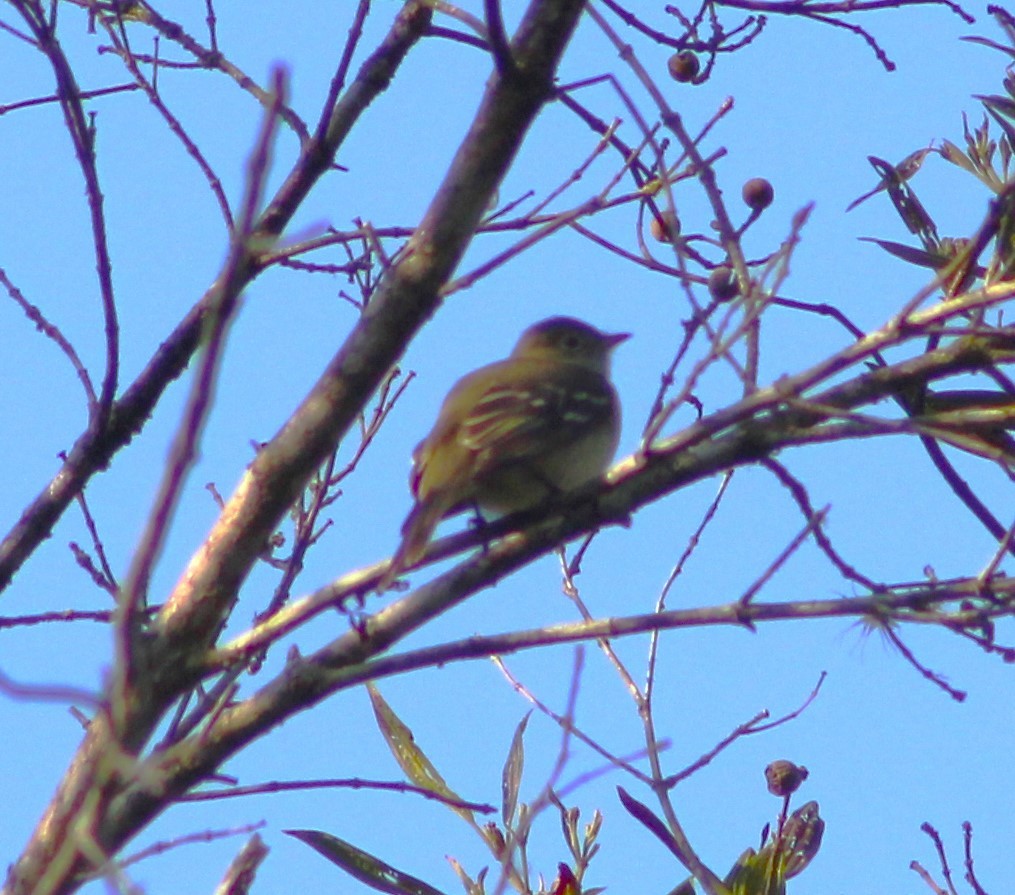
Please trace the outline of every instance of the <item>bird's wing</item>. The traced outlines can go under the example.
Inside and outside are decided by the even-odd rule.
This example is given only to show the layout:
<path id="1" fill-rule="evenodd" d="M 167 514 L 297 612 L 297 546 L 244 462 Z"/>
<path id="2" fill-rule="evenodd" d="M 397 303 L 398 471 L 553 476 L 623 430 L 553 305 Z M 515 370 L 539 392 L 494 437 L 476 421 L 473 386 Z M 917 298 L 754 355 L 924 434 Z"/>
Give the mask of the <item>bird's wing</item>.
<path id="1" fill-rule="evenodd" d="M 586 382 L 583 378 L 563 384 L 546 377 L 534 376 L 489 389 L 481 396 L 463 422 L 457 437 L 461 444 L 481 457 L 485 454 L 496 458 L 497 466 L 553 451 L 558 446 L 581 439 L 587 430 L 595 429 L 612 414 L 613 397 L 600 376 L 590 372 Z"/>

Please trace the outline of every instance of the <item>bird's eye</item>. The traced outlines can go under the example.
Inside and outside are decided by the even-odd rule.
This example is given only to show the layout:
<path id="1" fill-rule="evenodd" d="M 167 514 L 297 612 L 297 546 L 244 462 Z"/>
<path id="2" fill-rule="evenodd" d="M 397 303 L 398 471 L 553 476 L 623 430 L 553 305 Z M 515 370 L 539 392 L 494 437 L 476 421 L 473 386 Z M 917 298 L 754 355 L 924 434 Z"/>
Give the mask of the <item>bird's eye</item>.
<path id="1" fill-rule="evenodd" d="M 574 334 L 566 334 L 562 340 L 562 347 L 569 351 L 576 351 L 580 346 L 580 339 Z"/>

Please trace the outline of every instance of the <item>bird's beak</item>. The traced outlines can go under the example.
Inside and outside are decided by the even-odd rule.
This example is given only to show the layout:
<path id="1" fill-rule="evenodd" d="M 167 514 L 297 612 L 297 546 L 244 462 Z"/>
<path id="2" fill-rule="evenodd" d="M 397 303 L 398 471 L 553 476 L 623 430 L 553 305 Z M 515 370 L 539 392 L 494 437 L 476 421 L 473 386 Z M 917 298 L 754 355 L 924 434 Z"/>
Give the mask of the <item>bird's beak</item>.
<path id="1" fill-rule="evenodd" d="M 617 333 L 608 335 L 606 340 L 611 349 L 630 338 L 632 334 L 624 332 L 626 333 Z"/>

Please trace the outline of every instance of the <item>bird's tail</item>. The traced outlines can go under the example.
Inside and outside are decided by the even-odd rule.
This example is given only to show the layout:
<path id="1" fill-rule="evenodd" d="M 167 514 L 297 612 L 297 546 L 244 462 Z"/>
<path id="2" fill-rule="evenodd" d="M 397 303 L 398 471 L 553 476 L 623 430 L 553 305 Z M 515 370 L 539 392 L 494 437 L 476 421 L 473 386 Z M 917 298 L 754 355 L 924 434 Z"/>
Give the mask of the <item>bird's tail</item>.
<path id="1" fill-rule="evenodd" d="M 401 528 L 402 540 L 392 559 L 388 569 L 377 585 L 378 590 L 385 591 L 402 572 L 416 563 L 422 558 L 438 524 L 450 508 L 450 502 L 439 494 L 434 494 L 421 501 L 416 503 L 406 518 Z"/>

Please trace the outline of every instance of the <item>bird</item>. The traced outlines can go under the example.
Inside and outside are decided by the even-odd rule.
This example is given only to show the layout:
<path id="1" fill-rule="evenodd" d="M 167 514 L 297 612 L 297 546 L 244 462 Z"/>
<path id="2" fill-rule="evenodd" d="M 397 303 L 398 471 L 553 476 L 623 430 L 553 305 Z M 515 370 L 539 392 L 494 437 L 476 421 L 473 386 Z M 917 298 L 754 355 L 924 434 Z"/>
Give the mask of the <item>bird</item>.
<path id="1" fill-rule="evenodd" d="M 401 528 L 402 539 L 378 587 L 384 591 L 402 571 L 421 559 L 440 520 L 470 507 L 497 516 L 530 509 L 599 478 L 611 461 L 618 445 L 621 423 L 620 401 L 609 376 L 613 349 L 629 337 L 629 333 L 607 334 L 573 317 L 555 316 L 532 325 L 523 332 L 509 357 L 466 374 L 454 385 L 443 402 L 432 430 L 413 450 L 410 488 L 415 503 Z"/>

